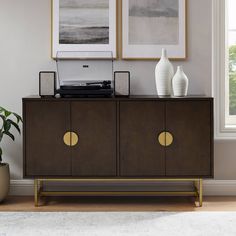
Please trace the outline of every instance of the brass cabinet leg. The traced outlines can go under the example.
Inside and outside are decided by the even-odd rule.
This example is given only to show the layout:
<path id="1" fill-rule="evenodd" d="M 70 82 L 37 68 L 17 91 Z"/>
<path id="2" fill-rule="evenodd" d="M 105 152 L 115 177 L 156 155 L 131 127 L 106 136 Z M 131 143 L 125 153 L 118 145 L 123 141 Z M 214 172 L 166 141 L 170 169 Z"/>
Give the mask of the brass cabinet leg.
<path id="1" fill-rule="evenodd" d="M 202 207 L 203 199 L 203 180 L 201 179 L 199 179 L 199 207 Z"/>
<path id="2" fill-rule="evenodd" d="M 199 202 L 199 190 L 198 192 L 199 186 L 199 182 L 200 181 L 196 180 L 194 182 L 194 189 L 196 194 L 196 198 L 195 205 L 198 200 Z"/>
<path id="3" fill-rule="evenodd" d="M 203 182 L 202 179 L 197 180 L 199 181 L 194 181 L 195 190 L 197 195 L 197 199 L 199 203 L 199 207 L 202 207 L 203 198 L 202 194 L 203 196 L 202 182 Z"/>
<path id="4" fill-rule="evenodd" d="M 39 193 L 38 190 L 39 192 L 38 187 L 38 181 L 36 178 L 34 181 L 34 195 L 35 207 L 38 207 L 39 195 Z"/>
<path id="5" fill-rule="evenodd" d="M 198 181 L 194 181 L 195 189 L 197 197 L 197 199 L 199 203 L 199 207 L 202 207 L 203 199 L 203 180 L 201 179 L 196 180 Z"/>

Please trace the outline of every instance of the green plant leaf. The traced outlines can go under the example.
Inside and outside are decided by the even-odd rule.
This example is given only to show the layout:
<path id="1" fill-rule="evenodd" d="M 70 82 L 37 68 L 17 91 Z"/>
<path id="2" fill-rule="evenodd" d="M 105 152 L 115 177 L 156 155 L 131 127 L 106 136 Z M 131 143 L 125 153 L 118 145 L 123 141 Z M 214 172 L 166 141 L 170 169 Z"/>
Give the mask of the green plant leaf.
<path id="1" fill-rule="evenodd" d="M 5 110 L 4 113 L 5 113 L 5 117 L 7 117 L 11 115 L 12 113 L 9 111 Z"/>
<path id="2" fill-rule="evenodd" d="M 13 112 L 12 114 L 17 118 L 17 123 L 21 122 L 19 121 L 23 122 L 23 121 L 20 115 L 17 114 Z"/>
<path id="3" fill-rule="evenodd" d="M 4 135 L 5 135 L 9 136 L 14 142 L 15 138 L 14 135 L 10 132 L 12 127 L 13 126 L 14 126 L 16 130 L 20 133 L 21 133 L 20 126 L 19 128 L 19 123 L 23 121 L 22 120 L 21 116 L 16 113 L 12 112 L 9 111 L 2 107 L 0 107 L 0 118 L 3 122 L 2 123 L 2 127 L 0 127 L 0 142 L 1 142 Z M 16 122 L 9 116 L 13 115 L 17 120 L 17 122 Z"/>
<path id="4" fill-rule="evenodd" d="M 12 125 L 14 126 L 19 133 L 20 135 L 21 133 L 21 131 L 18 125 L 19 124 L 17 124 L 13 121 L 9 119 L 8 120 L 11 124 Z"/>
<path id="5" fill-rule="evenodd" d="M 4 134 L 8 136 L 14 141 L 15 139 L 14 135 L 9 132 L 3 131 L 3 135 Z"/>
<path id="6" fill-rule="evenodd" d="M 9 119 L 7 121 L 6 119 L 3 125 L 5 133 L 6 132 L 8 132 L 9 131 L 11 127 L 11 123 Z"/>

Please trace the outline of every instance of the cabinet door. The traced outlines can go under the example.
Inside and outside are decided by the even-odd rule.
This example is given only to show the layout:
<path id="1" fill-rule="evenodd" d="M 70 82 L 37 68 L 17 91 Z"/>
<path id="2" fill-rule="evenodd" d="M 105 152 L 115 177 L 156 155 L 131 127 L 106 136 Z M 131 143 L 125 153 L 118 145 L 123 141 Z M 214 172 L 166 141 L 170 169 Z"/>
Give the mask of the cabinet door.
<path id="1" fill-rule="evenodd" d="M 66 176 L 71 174 L 71 163 L 70 148 L 64 144 L 63 137 L 66 132 L 70 129 L 70 106 L 68 102 L 38 101 L 30 101 L 24 103 L 24 130 L 25 170 L 25 176 Z"/>
<path id="2" fill-rule="evenodd" d="M 120 172 L 121 176 L 140 177 L 161 176 L 165 175 L 165 148 L 159 144 L 158 139 L 159 134 L 165 130 L 165 102 L 143 101 L 124 101 L 120 103 Z"/>
<path id="3" fill-rule="evenodd" d="M 173 134 L 174 141 L 173 141 L 172 145 L 166 148 L 166 172 L 167 176 L 211 176 L 211 164 L 212 137 L 211 139 L 212 131 L 212 110 L 210 101 L 171 101 L 166 103 L 166 130 Z"/>
<path id="4" fill-rule="evenodd" d="M 73 176 L 112 176 L 116 176 L 116 103 L 111 101 L 104 101 L 77 101 L 71 103 L 71 114 L 72 130 L 78 135 L 79 139 L 78 144 L 72 148 L 72 170 Z"/>

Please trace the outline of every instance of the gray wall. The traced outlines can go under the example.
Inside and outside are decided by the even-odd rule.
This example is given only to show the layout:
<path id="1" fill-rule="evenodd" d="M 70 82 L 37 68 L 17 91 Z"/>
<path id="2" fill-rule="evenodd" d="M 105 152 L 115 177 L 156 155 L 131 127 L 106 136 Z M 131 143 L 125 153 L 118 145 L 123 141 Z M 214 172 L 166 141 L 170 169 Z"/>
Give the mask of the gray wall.
<path id="1" fill-rule="evenodd" d="M 38 93 L 38 72 L 41 70 L 56 70 L 55 62 L 50 57 L 50 0 L 0 0 L 0 69 L 0 104 L 20 113 L 22 112 L 21 105 L 21 98 L 29 95 Z M 184 61 L 174 62 L 175 67 L 181 63 L 184 67 L 185 71 L 189 78 L 190 82 L 190 94 L 200 94 L 211 95 L 211 26 L 211 0 L 188 0 L 188 59 Z M 157 61 L 119 61 L 115 61 L 115 70 L 130 70 L 132 75 L 132 83 L 131 85 L 133 94 L 155 94 L 154 69 Z M 215 144 L 215 175 L 216 179 L 236 179 L 236 159 L 234 149 L 235 142 L 231 141 L 217 141 Z M 22 146 L 21 137 L 18 135 L 15 144 L 6 138 L 3 144 L 4 154 L 5 161 L 9 162 L 11 166 L 11 173 L 12 179 L 22 179 Z"/>

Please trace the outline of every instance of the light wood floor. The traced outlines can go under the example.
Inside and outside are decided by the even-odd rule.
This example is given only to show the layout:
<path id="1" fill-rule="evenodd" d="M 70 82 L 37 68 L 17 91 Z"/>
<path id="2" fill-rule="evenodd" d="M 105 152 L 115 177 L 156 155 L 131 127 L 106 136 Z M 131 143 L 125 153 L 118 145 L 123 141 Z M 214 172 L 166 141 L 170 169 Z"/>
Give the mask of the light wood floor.
<path id="1" fill-rule="evenodd" d="M 42 201 L 43 205 L 39 207 L 34 207 L 34 201 L 33 197 L 7 197 L 9 198 L 0 204 L 0 211 L 29 211 L 31 212 L 38 211 L 42 212 L 47 211 L 76 211 L 80 212 L 113 211 L 117 212 L 118 211 L 236 211 L 236 197 L 205 197 L 204 200 L 203 207 L 196 207 L 195 204 L 194 198 L 186 197 L 48 197 Z"/>

